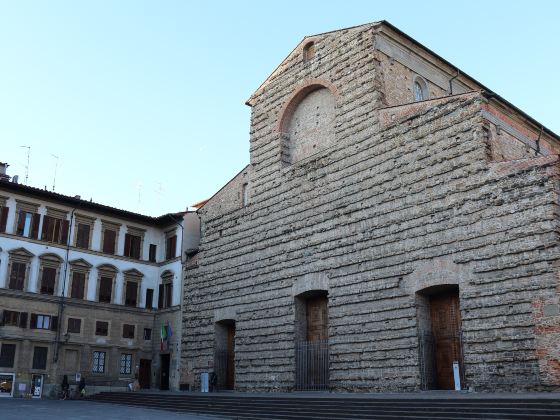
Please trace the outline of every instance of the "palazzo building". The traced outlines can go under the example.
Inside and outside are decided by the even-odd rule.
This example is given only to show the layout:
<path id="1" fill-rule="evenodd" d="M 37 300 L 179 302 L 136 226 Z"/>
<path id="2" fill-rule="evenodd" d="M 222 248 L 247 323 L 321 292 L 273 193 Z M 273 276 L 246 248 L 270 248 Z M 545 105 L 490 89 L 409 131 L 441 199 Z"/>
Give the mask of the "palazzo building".
<path id="1" fill-rule="evenodd" d="M 89 393 L 105 389 L 123 390 L 137 377 L 142 388 L 178 389 L 182 291 L 182 262 L 190 240 L 183 233 L 193 227 L 198 231 L 198 218 L 187 212 L 181 212 L 151 217 L 27 186 L 12 182 L 6 174 L 6 164 L 0 164 L 0 376 L 1 396 L 56 396 L 64 374 L 73 387 L 80 377 L 85 377 Z"/>

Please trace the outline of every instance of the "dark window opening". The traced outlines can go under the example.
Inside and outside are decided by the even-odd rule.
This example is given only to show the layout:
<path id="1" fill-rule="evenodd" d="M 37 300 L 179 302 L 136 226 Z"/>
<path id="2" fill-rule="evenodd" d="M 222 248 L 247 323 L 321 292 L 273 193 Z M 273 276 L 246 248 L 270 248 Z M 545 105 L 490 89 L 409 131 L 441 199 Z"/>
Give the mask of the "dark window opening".
<path id="1" fill-rule="evenodd" d="M 6 326 L 15 326 L 23 328 L 27 328 L 27 322 L 28 314 L 24 312 L 19 312 L 15 311 L 3 310 L 2 323 L 1 325 Z"/>
<path id="2" fill-rule="evenodd" d="M 150 244 L 149 249 L 149 261 L 152 262 L 156 262 L 156 258 L 157 246 L 154 244 Z"/>
<path id="3" fill-rule="evenodd" d="M 0 348 L 0 367 L 12 368 L 14 364 L 15 357 L 16 345 L 14 344 L 9 344 L 3 343 Z"/>
<path id="4" fill-rule="evenodd" d="M 48 348 L 46 347 L 35 347 L 34 350 L 33 357 L 33 361 L 32 368 L 35 369 L 39 369 L 43 370 L 46 369 L 47 361 Z"/>
<path id="5" fill-rule="evenodd" d="M 0 207 L 0 232 L 6 232 L 7 221 L 9 210 L 9 208 L 4 206 Z"/>
<path id="6" fill-rule="evenodd" d="M 66 244 L 67 242 L 69 226 L 69 221 L 67 220 L 60 219 L 45 215 L 43 218 L 43 224 L 42 229 L 41 240 L 48 242 L 60 244 Z"/>
<path id="7" fill-rule="evenodd" d="M 144 340 L 151 340 L 152 330 L 149 328 L 144 328 L 144 334 L 143 336 Z"/>
<path id="8" fill-rule="evenodd" d="M 148 309 L 152 309 L 153 307 L 153 293 L 154 291 L 155 290 L 147 288 L 149 289 L 146 289 L 146 298 L 145 307 Z"/>
<path id="9" fill-rule="evenodd" d="M 138 284 L 137 282 L 133 281 L 127 281 L 126 283 L 125 304 L 127 306 L 137 306 Z"/>
<path id="10" fill-rule="evenodd" d="M 123 328 L 122 335 L 123 338 L 134 339 L 135 327 L 134 325 L 127 324 L 123 324 Z"/>
<path id="11" fill-rule="evenodd" d="M 108 322 L 102 321 L 96 321 L 96 324 L 95 335 L 100 336 L 108 336 Z"/>
<path id="12" fill-rule="evenodd" d="M 172 282 L 168 282 L 159 285 L 158 307 L 159 309 L 168 308 L 172 306 Z"/>
<path id="13" fill-rule="evenodd" d="M 20 210 L 18 213 L 18 220 L 16 230 L 16 235 L 21 236 L 28 237 L 34 239 L 38 238 L 40 219 L 40 215 L 35 213 L 27 212 L 29 211 Z"/>
<path id="14" fill-rule="evenodd" d="M 111 302 L 112 294 L 112 288 L 113 278 L 109 277 L 102 276 L 100 279 L 99 290 L 99 302 L 104 302 L 109 303 Z"/>

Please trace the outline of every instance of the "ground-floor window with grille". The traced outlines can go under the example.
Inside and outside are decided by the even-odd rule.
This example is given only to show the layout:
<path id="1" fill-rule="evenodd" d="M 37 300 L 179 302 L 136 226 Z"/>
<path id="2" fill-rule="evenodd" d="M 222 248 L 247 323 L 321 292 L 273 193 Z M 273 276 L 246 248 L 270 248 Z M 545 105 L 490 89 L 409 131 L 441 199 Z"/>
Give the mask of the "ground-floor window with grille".
<path id="1" fill-rule="evenodd" d="M 95 373 L 104 373 L 105 369 L 105 364 L 106 352 L 97 351 L 93 351 L 93 359 L 92 372 Z"/>
<path id="2" fill-rule="evenodd" d="M 122 355 L 121 353 L 120 369 L 120 373 L 123 374 L 131 374 L 132 356 L 132 354 L 127 354 L 123 353 Z"/>

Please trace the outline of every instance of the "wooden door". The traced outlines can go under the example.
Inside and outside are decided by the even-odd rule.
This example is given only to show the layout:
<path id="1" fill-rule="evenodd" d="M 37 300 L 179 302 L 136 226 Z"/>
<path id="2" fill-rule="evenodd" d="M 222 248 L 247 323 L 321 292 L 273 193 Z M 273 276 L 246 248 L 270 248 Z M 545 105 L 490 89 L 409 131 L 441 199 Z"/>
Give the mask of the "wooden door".
<path id="1" fill-rule="evenodd" d="M 170 355 L 168 354 L 162 354 L 160 355 L 161 365 L 160 388 L 162 390 L 169 390 L 169 377 L 170 359 Z"/>
<path id="2" fill-rule="evenodd" d="M 150 389 L 151 367 L 151 360 L 145 359 L 140 359 L 138 380 L 140 387 L 143 389 Z"/>
<path id="3" fill-rule="evenodd" d="M 227 351 L 226 374 L 226 389 L 230 390 L 234 390 L 235 380 L 235 324 L 229 324 L 227 331 Z"/>
<path id="4" fill-rule="evenodd" d="M 307 319 L 307 341 L 312 342 L 328 339 L 328 327 L 327 296 L 319 296 L 307 300 L 307 309 L 306 313 Z"/>
<path id="5" fill-rule="evenodd" d="M 460 332 L 461 321 L 460 316 L 458 290 L 432 296 L 430 300 L 432 331 L 434 339 L 434 345 L 436 369 L 436 381 L 439 389 L 454 389 L 453 361 L 458 361 L 461 373 L 463 370 L 463 365 Z"/>

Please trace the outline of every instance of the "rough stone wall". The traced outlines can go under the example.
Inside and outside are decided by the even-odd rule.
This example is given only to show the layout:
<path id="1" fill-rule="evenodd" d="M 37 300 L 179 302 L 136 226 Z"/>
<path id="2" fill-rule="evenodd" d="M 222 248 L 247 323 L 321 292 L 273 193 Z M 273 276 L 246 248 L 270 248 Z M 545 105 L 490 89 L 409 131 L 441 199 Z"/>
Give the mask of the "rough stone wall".
<path id="1" fill-rule="evenodd" d="M 557 299 L 558 223 L 557 217 L 558 187 L 555 172 L 557 161 L 550 158 L 528 159 L 514 163 L 490 163 L 482 113 L 486 100 L 477 92 L 429 102 L 431 106 L 403 105 L 401 112 L 379 110 L 382 104 L 380 63 L 373 55 L 367 26 L 317 37 L 315 41 L 319 60 L 306 67 L 295 53 L 254 100 L 251 133 L 251 205 L 219 214 L 202 208 L 201 215 L 205 233 L 196 262 L 188 266 L 185 285 L 183 360 L 191 365 L 195 376 L 212 368 L 217 312 L 227 310 L 236 322 L 236 390 L 287 391 L 294 387 L 294 340 L 297 333 L 295 292 L 307 278 L 326 285 L 329 295 L 330 384 L 338 391 L 401 391 L 418 389 L 421 383 L 418 349 L 417 291 L 443 282 L 459 285 L 467 383 L 475 389 L 516 390 L 559 386 L 558 380 L 542 381 L 537 349 L 545 349 L 552 364 L 559 356 L 553 348 L 557 336 L 538 337 L 538 302 Z M 281 139 L 276 129 L 279 112 L 291 92 L 305 85 L 305 79 L 325 79 L 337 88 L 336 145 L 291 166 L 281 162 Z"/>

